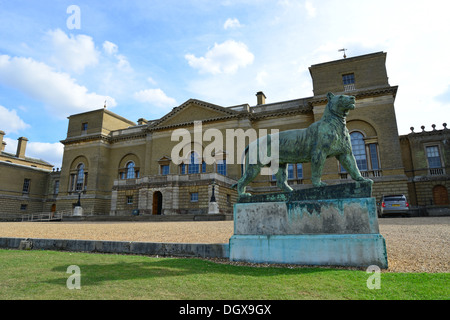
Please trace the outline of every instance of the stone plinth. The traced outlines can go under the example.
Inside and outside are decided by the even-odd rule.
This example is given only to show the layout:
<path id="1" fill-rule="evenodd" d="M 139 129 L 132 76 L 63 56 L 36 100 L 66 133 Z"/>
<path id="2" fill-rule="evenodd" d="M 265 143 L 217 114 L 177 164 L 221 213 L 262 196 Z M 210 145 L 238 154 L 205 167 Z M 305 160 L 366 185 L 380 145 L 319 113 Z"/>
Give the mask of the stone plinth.
<path id="1" fill-rule="evenodd" d="M 83 216 L 83 208 L 80 206 L 76 206 L 75 208 L 74 206 L 73 216 Z"/>
<path id="2" fill-rule="evenodd" d="M 371 265 L 376 265 L 381 268 L 388 268 L 385 239 L 380 235 L 376 210 L 375 199 L 370 197 L 370 188 L 363 192 L 355 187 L 356 183 L 347 185 L 341 195 L 349 195 L 348 190 L 359 190 L 356 194 L 366 196 L 334 199 L 314 199 L 320 196 L 321 190 L 311 190 L 309 199 L 301 200 L 293 200 L 306 196 L 299 191 L 287 194 L 263 195 L 265 202 L 251 202 L 259 199 L 252 197 L 234 205 L 234 234 L 229 240 L 230 252 L 230 261 L 244 261 L 258 263 L 281 263 L 292 264 L 367 267 Z M 269 201 L 276 199 L 282 199 L 287 196 L 290 198 L 286 201 Z"/>
<path id="3" fill-rule="evenodd" d="M 354 199 L 316 200 L 285 202 L 243 203 L 236 204 L 234 208 L 234 235 L 273 235 L 328 234 L 375 234 L 379 233 L 375 199 L 373 198 L 358 198 Z"/>
<path id="4" fill-rule="evenodd" d="M 371 265 L 376 265 L 382 269 L 386 269 L 388 265 L 384 238 L 379 234 L 344 234 L 340 235 L 326 234 L 315 234 L 311 235 L 274 235 L 270 236 L 262 235 L 235 235 L 230 238 L 230 261 L 243 261 L 255 263 L 272 263 L 305 265 L 362 267 L 366 268 Z"/>

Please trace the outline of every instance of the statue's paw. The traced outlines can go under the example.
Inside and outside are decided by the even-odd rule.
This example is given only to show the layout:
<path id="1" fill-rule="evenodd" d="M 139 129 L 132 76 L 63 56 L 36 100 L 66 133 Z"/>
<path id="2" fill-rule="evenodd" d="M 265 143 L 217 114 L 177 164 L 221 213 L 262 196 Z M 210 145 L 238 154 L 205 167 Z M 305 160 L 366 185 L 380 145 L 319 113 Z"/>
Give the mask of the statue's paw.
<path id="1" fill-rule="evenodd" d="M 355 181 L 362 182 L 368 182 L 373 183 L 373 180 L 366 178 L 365 178 L 361 176 L 356 179 L 355 180 Z"/>

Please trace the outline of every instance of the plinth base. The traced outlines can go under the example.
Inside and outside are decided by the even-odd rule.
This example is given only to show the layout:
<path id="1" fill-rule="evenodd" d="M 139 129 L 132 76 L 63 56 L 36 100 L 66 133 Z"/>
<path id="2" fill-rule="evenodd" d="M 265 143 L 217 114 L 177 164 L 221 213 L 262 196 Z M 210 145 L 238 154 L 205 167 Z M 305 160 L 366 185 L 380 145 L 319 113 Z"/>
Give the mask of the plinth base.
<path id="1" fill-rule="evenodd" d="M 74 216 L 83 216 L 83 208 L 80 206 L 76 206 L 75 208 L 74 206 L 73 215 Z"/>
<path id="2" fill-rule="evenodd" d="M 385 242 L 384 238 L 379 234 L 310 234 L 306 235 L 233 235 L 229 241 L 231 261 L 241 261 L 257 263 L 274 263 L 308 265 L 335 266 L 366 267 L 372 265 L 376 265 L 382 269 L 386 269 L 388 265 Z"/>

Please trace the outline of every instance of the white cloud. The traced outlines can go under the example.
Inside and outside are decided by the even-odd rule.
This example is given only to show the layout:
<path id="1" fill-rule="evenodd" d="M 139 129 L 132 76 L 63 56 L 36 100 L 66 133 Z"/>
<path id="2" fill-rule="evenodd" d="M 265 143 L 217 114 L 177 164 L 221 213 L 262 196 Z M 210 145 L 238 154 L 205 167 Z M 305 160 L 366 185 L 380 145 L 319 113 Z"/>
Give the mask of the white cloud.
<path id="1" fill-rule="evenodd" d="M 89 92 L 87 88 L 78 84 L 69 74 L 55 71 L 47 65 L 29 58 L 15 57 L 12 58 L 7 55 L 0 55 L 0 82 L 8 86 L 16 89 L 20 91 L 24 94 L 36 100 L 43 102 L 49 111 L 60 117 L 65 117 L 68 115 L 102 107 L 106 99 L 108 102 L 108 106 L 112 107 L 116 106 L 116 102 L 114 98 Z"/>
<path id="2" fill-rule="evenodd" d="M 162 108 L 171 108 L 175 106 L 176 104 L 176 100 L 167 96 L 161 89 L 148 89 L 146 90 L 142 90 L 134 93 L 133 97 L 138 101 L 145 103 L 149 103 L 157 107 Z"/>
<path id="3" fill-rule="evenodd" d="M 231 19 L 232 18 L 228 18 L 224 24 L 224 28 L 225 30 L 230 29 L 242 27 L 242 26 L 237 18 Z"/>
<path id="4" fill-rule="evenodd" d="M 148 77 L 147 80 L 150 84 L 155 85 L 158 83 L 151 77 Z"/>
<path id="5" fill-rule="evenodd" d="M 118 52 L 118 46 L 115 44 L 109 41 L 105 41 L 103 44 L 103 50 L 109 55 L 110 55 L 114 54 Z"/>
<path id="6" fill-rule="evenodd" d="M 112 56 L 116 58 L 117 62 L 117 67 L 121 70 L 127 72 L 132 72 L 133 70 L 128 60 L 125 55 L 119 54 L 118 53 L 118 46 L 115 44 L 109 41 L 105 41 L 103 44 L 103 49 L 105 53 L 109 56 Z"/>
<path id="7" fill-rule="evenodd" d="M 68 71 L 74 71 L 78 73 L 82 73 L 86 67 L 97 65 L 99 60 L 99 53 L 96 49 L 93 39 L 89 36 L 85 35 L 69 36 L 59 28 L 55 30 L 52 30 L 47 33 L 49 35 L 52 48 L 52 54 L 50 59 L 52 63 L 61 68 Z"/>
<path id="8" fill-rule="evenodd" d="M 52 164 L 57 167 L 61 167 L 64 150 L 64 146 L 58 142 L 56 143 L 38 142 L 29 141 L 27 144 L 25 154 L 28 157 L 36 158 L 37 159 L 41 159 Z M 18 140 L 5 137 L 4 140 L 7 144 L 5 150 L 7 152 L 15 154 L 17 149 Z"/>
<path id="9" fill-rule="evenodd" d="M 233 40 L 228 40 L 223 43 L 214 45 L 214 47 L 207 52 L 204 57 L 200 57 L 198 58 L 191 54 L 184 55 L 188 61 L 189 65 L 202 73 L 221 74 L 219 73 L 231 74 L 235 73 L 240 67 L 244 67 L 252 63 L 254 59 L 254 55 L 250 52 L 245 44 L 241 42 L 237 42 Z"/>
<path id="10" fill-rule="evenodd" d="M 308 16 L 312 18 L 316 16 L 316 9 L 313 4 L 309 1 L 306 1 L 305 4 L 305 8 L 307 12 Z"/>
<path id="11" fill-rule="evenodd" d="M 0 105 L 0 130 L 4 131 L 7 133 L 18 133 L 19 130 L 25 129 L 29 127 L 29 125 L 24 122 L 17 114 L 16 110 L 10 110 Z"/>
<path id="12" fill-rule="evenodd" d="M 57 167 L 61 167 L 64 150 L 64 146 L 59 142 L 55 143 L 33 142 L 32 141 L 27 143 L 26 156 L 44 160 L 56 166 Z"/>

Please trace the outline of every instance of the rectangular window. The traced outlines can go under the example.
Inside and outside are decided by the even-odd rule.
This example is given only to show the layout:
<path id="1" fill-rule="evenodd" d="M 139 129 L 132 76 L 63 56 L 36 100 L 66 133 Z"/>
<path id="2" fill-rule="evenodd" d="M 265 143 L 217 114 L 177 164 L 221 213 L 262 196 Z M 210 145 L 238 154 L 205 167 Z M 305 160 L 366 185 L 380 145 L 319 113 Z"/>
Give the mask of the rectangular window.
<path id="1" fill-rule="evenodd" d="M 25 193 L 29 193 L 30 189 L 30 185 L 31 181 L 30 179 L 24 179 L 23 188 L 22 192 Z"/>
<path id="2" fill-rule="evenodd" d="M 82 123 L 81 132 L 82 135 L 86 135 L 87 134 L 88 124 L 89 123 Z"/>
<path id="3" fill-rule="evenodd" d="M 192 192 L 194 193 L 190 193 L 190 201 L 193 202 L 198 202 L 198 192 Z"/>
<path id="4" fill-rule="evenodd" d="M 288 164 L 288 180 L 291 180 L 295 178 L 294 171 L 294 165 L 292 164 Z"/>
<path id="5" fill-rule="evenodd" d="M 344 91 L 351 91 L 355 90 L 355 78 L 354 73 L 350 73 L 352 74 L 346 74 L 342 75 L 342 78 L 344 87 Z"/>
<path id="6" fill-rule="evenodd" d="M 379 170 L 379 166 L 378 157 L 377 148 L 376 144 L 372 143 L 373 144 L 369 144 L 369 150 L 371 162 L 372 168 L 372 170 Z"/>
<path id="7" fill-rule="evenodd" d="M 26 211 L 27 209 L 27 204 L 21 204 L 20 210 L 22 211 Z"/>
<path id="8" fill-rule="evenodd" d="M 438 146 L 428 146 L 430 147 L 426 147 L 426 151 L 427 155 L 429 168 L 441 168 L 441 162 L 440 157 L 439 150 Z"/>
<path id="9" fill-rule="evenodd" d="M 126 197 L 127 203 L 128 205 L 133 204 L 133 196 L 131 195 L 132 196 L 128 196 Z"/>
<path id="10" fill-rule="evenodd" d="M 225 159 L 223 160 L 218 160 L 217 163 L 217 173 L 218 173 L 225 176 L 227 175 L 227 168 L 226 161 Z"/>
<path id="11" fill-rule="evenodd" d="M 199 164 L 196 164 L 192 163 L 188 165 L 188 173 L 190 174 L 194 174 L 199 173 Z"/>
<path id="12" fill-rule="evenodd" d="M 164 175 L 168 175 L 170 172 L 170 166 L 168 165 L 161 165 L 161 174 Z"/>
<path id="13" fill-rule="evenodd" d="M 300 164 L 297 164 L 297 179 L 302 179 L 303 177 L 303 170 L 301 162 Z"/>
<path id="14" fill-rule="evenodd" d="M 59 184 L 60 184 L 59 180 L 56 180 L 54 184 L 54 194 L 58 194 L 59 192 Z"/>

